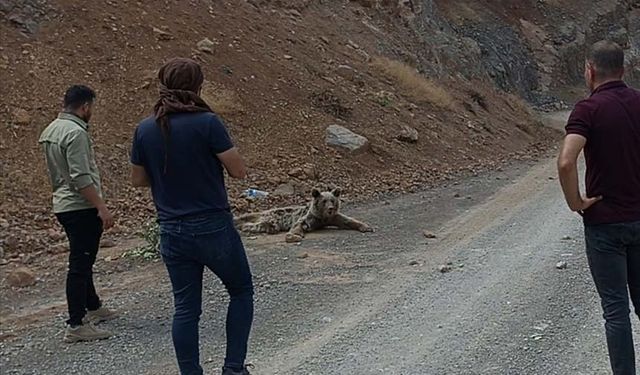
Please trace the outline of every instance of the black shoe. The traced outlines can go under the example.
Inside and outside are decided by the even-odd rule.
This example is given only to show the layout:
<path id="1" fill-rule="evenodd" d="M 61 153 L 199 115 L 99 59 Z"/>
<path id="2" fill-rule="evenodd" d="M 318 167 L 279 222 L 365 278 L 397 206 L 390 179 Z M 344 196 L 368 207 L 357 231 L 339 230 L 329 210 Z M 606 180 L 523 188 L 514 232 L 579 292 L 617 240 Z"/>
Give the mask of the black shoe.
<path id="1" fill-rule="evenodd" d="M 251 375 L 248 369 L 253 367 L 253 365 L 248 364 L 247 366 L 246 364 L 242 370 L 234 370 L 223 366 L 222 375 Z"/>

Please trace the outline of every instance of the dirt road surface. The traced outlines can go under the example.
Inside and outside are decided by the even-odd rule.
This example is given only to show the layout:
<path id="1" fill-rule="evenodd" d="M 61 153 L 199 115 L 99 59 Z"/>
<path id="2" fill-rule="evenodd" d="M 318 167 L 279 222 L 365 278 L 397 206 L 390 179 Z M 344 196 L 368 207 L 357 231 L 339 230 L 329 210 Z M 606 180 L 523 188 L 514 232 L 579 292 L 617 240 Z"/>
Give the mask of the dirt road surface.
<path id="1" fill-rule="evenodd" d="M 546 159 L 459 181 L 430 191 L 345 209 L 349 214 L 369 222 L 378 229 L 373 235 L 333 230 L 310 235 L 301 245 L 284 245 L 282 235 L 245 239 L 255 276 L 256 292 L 256 316 L 249 358 L 256 366 L 254 374 L 501 374 L 588 375 L 609 373 L 599 302 L 586 265 L 580 219 L 567 211 L 555 175 L 554 160 Z M 168 279 L 161 263 L 125 264 L 121 272 L 105 272 L 107 260 L 101 259 L 97 265 L 100 289 L 108 305 L 120 309 L 122 318 L 104 325 L 118 333 L 115 338 L 97 343 L 68 345 L 62 343 L 64 308 L 61 276 L 50 282 L 49 294 L 24 292 L 19 302 L 11 300 L 2 318 L 0 347 L 2 374 L 177 374 L 170 338 L 172 303 Z M 201 326 L 202 357 L 207 374 L 217 374 L 223 355 L 226 296 L 219 283 L 208 274 Z M 639 321 L 634 318 L 636 341 L 640 342 Z M 568 269 L 555 269 L 559 261 L 567 261 Z M 440 273 L 440 266 L 449 264 L 450 272 Z M 435 239 L 426 239 L 424 231 L 435 234 Z M 127 258 L 109 262 L 130 262 Z"/>

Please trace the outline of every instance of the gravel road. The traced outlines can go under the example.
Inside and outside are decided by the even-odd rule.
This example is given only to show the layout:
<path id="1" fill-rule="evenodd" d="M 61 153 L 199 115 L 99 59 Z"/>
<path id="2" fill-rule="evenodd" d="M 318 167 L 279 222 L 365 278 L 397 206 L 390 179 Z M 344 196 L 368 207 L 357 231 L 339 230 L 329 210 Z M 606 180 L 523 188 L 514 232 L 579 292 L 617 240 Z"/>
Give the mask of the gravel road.
<path id="1" fill-rule="evenodd" d="M 347 208 L 347 212 L 372 224 L 378 230 L 373 235 L 334 230 L 310 235 L 300 246 L 284 244 L 280 235 L 245 239 L 255 276 L 257 310 L 249 360 L 256 365 L 255 374 L 563 374 L 608 374 L 608 368 L 601 314 L 585 259 L 580 219 L 566 210 L 555 175 L 554 162 L 549 159 L 467 179 L 423 193 Z M 64 302 L 61 294 L 34 296 L 31 306 L 2 319 L 0 346 L 2 374 L 177 374 L 170 338 L 171 300 L 167 276 L 160 263 L 137 265 L 115 273 L 100 272 L 103 261 L 98 264 L 99 285 L 109 305 L 122 310 L 122 318 L 105 326 L 119 333 L 115 338 L 97 343 L 69 345 L 61 343 Z M 223 325 L 226 297 L 219 283 L 209 274 L 201 330 L 202 356 L 207 373 L 216 374 L 223 355 Z M 556 269 L 558 261 L 567 261 L 567 269 Z M 425 230 L 436 235 L 434 239 L 424 238 Z M 449 272 L 441 273 L 440 266 L 448 264 Z M 638 320 L 634 320 L 639 343 Z"/>

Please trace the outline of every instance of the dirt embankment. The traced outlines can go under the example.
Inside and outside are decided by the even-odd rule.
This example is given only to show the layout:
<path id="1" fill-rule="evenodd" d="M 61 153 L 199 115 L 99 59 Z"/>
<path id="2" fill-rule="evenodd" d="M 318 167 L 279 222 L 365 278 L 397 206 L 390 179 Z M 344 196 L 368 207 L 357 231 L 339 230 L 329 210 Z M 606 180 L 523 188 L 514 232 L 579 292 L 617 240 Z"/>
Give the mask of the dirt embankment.
<path id="1" fill-rule="evenodd" d="M 481 1 L 448 2 L 432 1 L 382 1 L 316 2 L 299 0 L 230 2 L 194 1 L 142 1 L 2 0 L 0 30 L 0 79 L 3 83 L 0 106 L 0 245 L 13 263 L 29 262 L 47 252 L 64 251 L 64 244 L 49 209 L 49 187 L 36 137 L 58 112 L 62 92 L 71 83 L 83 82 L 95 88 L 99 95 L 93 127 L 96 155 L 104 178 L 106 197 L 118 216 L 118 224 L 111 236 L 129 235 L 154 213 L 147 193 L 134 190 L 127 183 L 130 137 L 137 121 L 149 114 L 156 95 L 155 70 L 166 58 L 186 55 L 202 62 L 207 78 L 204 96 L 224 119 L 252 169 L 249 182 L 229 182 L 233 206 L 236 212 L 303 201 L 312 186 L 341 185 L 348 200 L 368 199 L 387 192 L 401 193 L 425 188 L 459 173 L 472 173 L 516 157 L 534 158 L 554 140 L 555 134 L 541 126 L 520 96 L 539 104 L 552 95 L 554 87 L 544 79 L 563 75 L 554 50 L 538 52 L 528 36 L 534 24 L 545 30 L 552 28 L 551 19 L 572 14 L 551 2 L 515 2 L 498 10 Z M 330 148 L 325 142 L 326 128 L 336 123 L 368 138 L 370 146 L 366 152 L 354 154 Z M 608 20 L 633 8 L 621 0 L 608 8 L 601 2 L 596 20 Z M 247 202 L 239 193 L 249 186 L 280 193 L 260 202 Z M 636 28 L 630 18 L 618 32 L 637 53 Z M 544 47 L 556 38 L 555 29 L 535 34 Z M 581 23 L 566 34 L 579 41 L 585 26 Z M 575 73 L 567 83 L 576 83 Z M 548 51 L 554 59 L 545 60 Z"/>

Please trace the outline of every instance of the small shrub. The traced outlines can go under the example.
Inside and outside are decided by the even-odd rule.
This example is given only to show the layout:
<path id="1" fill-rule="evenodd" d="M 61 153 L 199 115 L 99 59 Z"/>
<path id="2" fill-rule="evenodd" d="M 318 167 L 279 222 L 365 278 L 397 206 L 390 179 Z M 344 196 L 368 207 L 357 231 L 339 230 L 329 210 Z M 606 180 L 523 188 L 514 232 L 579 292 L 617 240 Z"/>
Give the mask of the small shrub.
<path id="1" fill-rule="evenodd" d="M 484 96 L 478 92 L 476 91 L 470 91 L 469 93 L 471 97 L 472 100 L 474 101 L 482 108 L 486 111 L 488 111 L 488 105 Z"/>
<path id="2" fill-rule="evenodd" d="M 158 223 L 154 221 L 150 221 L 144 225 L 140 236 L 145 240 L 146 244 L 139 246 L 124 253 L 123 257 L 140 258 L 147 260 L 155 259 L 159 257 L 160 235 Z"/>
<path id="3" fill-rule="evenodd" d="M 324 91 L 319 93 L 312 94 L 310 98 L 312 103 L 314 106 L 323 110 L 327 113 L 332 115 L 343 120 L 348 120 L 351 116 L 353 108 L 343 103 L 341 99 L 328 89 Z"/>
<path id="4" fill-rule="evenodd" d="M 376 93 L 375 92 L 374 97 L 375 99 L 378 104 L 384 107 L 388 107 L 392 105 L 393 99 L 392 94 L 385 91 L 381 91 Z"/>

